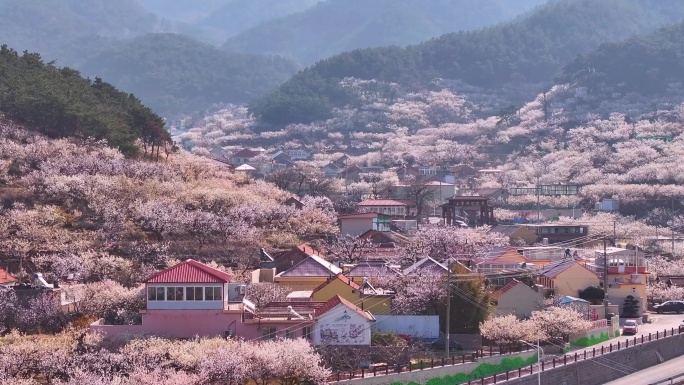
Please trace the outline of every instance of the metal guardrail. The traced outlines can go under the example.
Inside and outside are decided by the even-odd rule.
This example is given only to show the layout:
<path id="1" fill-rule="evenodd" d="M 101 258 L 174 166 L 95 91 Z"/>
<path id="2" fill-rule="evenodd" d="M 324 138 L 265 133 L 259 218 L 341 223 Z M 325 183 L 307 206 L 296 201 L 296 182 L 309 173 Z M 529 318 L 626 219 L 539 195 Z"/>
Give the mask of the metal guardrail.
<path id="1" fill-rule="evenodd" d="M 684 380 L 684 373 L 681 373 L 681 374 L 663 379 L 655 382 L 649 383 L 649 385 L 653 385 L 670 384 L 674 385 L 675 384 L 679 384 L 683 382 Z M 677 380 L 677 382 L 673 381 Z"/>
<path id="2" fill-rule="evenodd" d="M 619 337 L 616 344 L 612 342 L 607 346 L 587 348 L 582 351 L 577 350 L 571 353 L 544 359 L 539 363 L 532 364 L 528 366 L 487 377 L 467 381 L 467 385 L 487 385 L 501 383 L 517 378 L 533 375 L 580 361 L 591 360 L 623 349 L 637 346 L 665 338 L 669 338 L 684 333 L 684 327 L 667 329 L 639 337 L 626 338 L 622 342 Z M 439 360 L 432 361 L 425 365 L 421 362 L 420 367 L 415 368 L 411 365 L 397 365 L 393 366 L 387 365 L 367 371 L 343 373 L 337 373 L 330 377 L 327 382 L 343 382 L 354 379 L 429 369 L 436 367 L 456 365 L 468 362 L 477 362 L 477 358 L 487 356 L 486 350 L 470 355 L 464 355 L 459 362 Z M 684 380 L 684 374 L 666 379 L 662 382 L 657 382 L 649 385 L 658 384 L 656 385 L 666 384 L 670 381 L 680 377 Z M 493 351 L 490 355 L 506 354 L 501 351 L 497 352 Z M 459 359 L 455 355 L 451 360 Z M 681 382 L 669 382 L 674 385 Z"/>

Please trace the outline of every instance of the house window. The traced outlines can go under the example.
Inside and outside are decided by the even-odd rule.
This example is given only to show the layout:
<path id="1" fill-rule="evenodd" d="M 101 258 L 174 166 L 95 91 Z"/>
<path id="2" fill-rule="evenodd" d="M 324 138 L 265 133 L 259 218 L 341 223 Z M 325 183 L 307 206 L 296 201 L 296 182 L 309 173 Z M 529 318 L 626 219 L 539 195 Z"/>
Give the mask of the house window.
<path id="1" fill-rule="evenodd" d="M 311 339 L 312 337 L 312 327 L 310 326 L 304 326 L 303 329 L 302 334 L 303 338 L 307 339 Z"/>
<path id="2" fill-rule="evenodd" d="M 296 337 L 296 329 L 292 328 L 288 328 L 287 330 L 286 328 L 286 338 L 291 339 L 295 339 Z"/>
<path id="3" fill-rule="evenodd" d="M 165 288 L 163 287 L 148 287 L 148 300 L 151 301 L 164 301 L 165 299 Z"/>
<path id="4" fill-rule="evenodd" d="M 267 340 L 276 338 L 276 328 L 274 327 L 262 327 L 262 338 Z"/>
<path id="5" fill-rule="evenodd" d="M 203 299 L 203 287 L 187 287 L 186 290 L 186 300 L 189 301 L 202 301 Z"/>
<path id="6" fill-rule="evenodd" d="M 210 301 L 217 301 L 222 300 L 222 288 L 220 287 L 206 287 L 205 290 L 205 300 Z"/>
<path id="7" fill-rule="evenodd" d="M 184 288 L 182 287 L 167 287 L 166 290 L 166 297 L 168 301 L 183 301 L 184 297 Z"/>

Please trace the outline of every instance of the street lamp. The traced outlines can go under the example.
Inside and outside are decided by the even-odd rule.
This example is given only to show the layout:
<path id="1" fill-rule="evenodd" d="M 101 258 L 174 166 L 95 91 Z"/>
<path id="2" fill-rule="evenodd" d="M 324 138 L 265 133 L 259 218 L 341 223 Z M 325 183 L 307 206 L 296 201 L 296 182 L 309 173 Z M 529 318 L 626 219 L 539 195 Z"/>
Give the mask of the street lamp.
<path id="1" fill-rule="evenodd" d="M 539 345 L 539 340 L 537 340 L 537 344 L 535 347 L 535 345 L 523 340 L 519 340 L 519 342 L 523 343 L 536 349 L 537 350 L 537 354 L 538 374 L 538 385 L 541 385 L 541 366 L 540 364 L 541 360 L 542 352 Z"/>

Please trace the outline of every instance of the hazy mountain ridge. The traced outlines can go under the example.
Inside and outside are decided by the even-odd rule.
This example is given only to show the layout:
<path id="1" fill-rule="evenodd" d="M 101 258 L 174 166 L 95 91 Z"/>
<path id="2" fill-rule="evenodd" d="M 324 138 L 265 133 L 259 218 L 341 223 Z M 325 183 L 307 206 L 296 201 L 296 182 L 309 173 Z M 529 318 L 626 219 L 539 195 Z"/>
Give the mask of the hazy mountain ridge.
<path id="1" fill-rule="evenodd" d="M 509 19 L 548 0 L 527 0 L 512 2 L 493 0 L 473 2 L 467 1 L 437 0 L 328 0 L 319 3 L 305 11 L 265 22 L 226 41 L 222 48 L 231 51 L 281 55 L 291 57 L 303 63 L 308 64 L 341 52 L 360 48 L 414 44 L 448 32 L 478 28 Z"/>
<path id="2" fill-rule="evenodd" d="M 278 124 L 315 121 L 331 117 L 331 109 L 355 102 L 354 97 L 340 87 L 339 80 L 348 77 L 394 82 L 420 90 L 429 88 L 434 80 L 439 78 L 456 79 L 479 86 L 499 87 L 503 84 L 550 83 L 559 70 L 578 54 L 596 48 L 602 43 L 625 39 L 635 34 L 649 32 L 667 23 L 679 21 L 684 15 L 684 3 L 676 1 L 636 0 L 609 0 L 598 2 L 587 0 L 566 0 L 552 3 L 512 22 L 471 32 L 448 34 L 407 49 L 393 48 L 366 49 L 344 53 L 322 61 L 298 74 L 268 95 L 250 104 L 250 110 L 264 122 Z"/>
<path id="3" fill-rule="evenodd" d="M 236 103 L 243 103 L 263 94 L 285 80 L 299 68 L 293 62 L 282 58 L 225 52 L 186 36 L 173 34 L 149 34 L 125 42 L 90 59 L 81 67 L 84 73 L 105 78 L 122 89 L 128 90 L 146 102 L 152 108 L 162 114 L 189 113 L 207 108 L 215 104 Z"/>
<path id="4" fill-rule="evenodd" d="M 0 26 L 0 34 L 2 42 L 19 51 L 39 52 L 47 60 L 56 60 L 63 65 L 78 65 L 81 60 L 108 43 L 111 38 L 127 38 L 156 30 L 159 26 L 158 18 L 144 9 L 134 0 L 123 0 L 114 2 L 107 0 L 90 0 L 87 7 L 79 0 L 49 1 L 29 0 L 22 1 L 0 0 L 0 12 L 3 16 L 3 22 Z"/>

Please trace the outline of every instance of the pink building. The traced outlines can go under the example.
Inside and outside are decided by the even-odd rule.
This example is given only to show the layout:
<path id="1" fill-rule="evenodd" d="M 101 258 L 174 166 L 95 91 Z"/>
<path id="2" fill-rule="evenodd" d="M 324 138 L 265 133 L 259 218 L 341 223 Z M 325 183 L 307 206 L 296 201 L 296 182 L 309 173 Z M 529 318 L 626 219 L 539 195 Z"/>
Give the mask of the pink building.
<path id="1" fill-rule="evenodd" d="M 339 344 L 370 344 L 370 323 L 375 320 L 371 314 L 360 309 L 353 304 L 337 296 L 326 302 L 305 301 L 275 302 L 258 309 L 249 301 L 244 298 L 244 284 L 232 283 L 230 275 L 190 259 L 153 275 L 145 281 L 147 305 L 146 310 L 142 310 L 142 325 L 103 325 L 101 320 L 91 324 L 91 329 L 100 331 L 111 337 L 126 334 L 152 335 L 173 338 L 182 338 L 222 336 L 235 336 L 249 340 L 302 337 L 320 343 L 322 330 L 329 334 L 331 330 L 353 330 L 354 341 L 338 340 Z"/>

